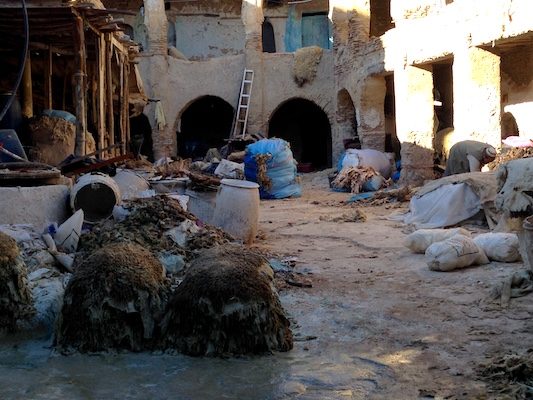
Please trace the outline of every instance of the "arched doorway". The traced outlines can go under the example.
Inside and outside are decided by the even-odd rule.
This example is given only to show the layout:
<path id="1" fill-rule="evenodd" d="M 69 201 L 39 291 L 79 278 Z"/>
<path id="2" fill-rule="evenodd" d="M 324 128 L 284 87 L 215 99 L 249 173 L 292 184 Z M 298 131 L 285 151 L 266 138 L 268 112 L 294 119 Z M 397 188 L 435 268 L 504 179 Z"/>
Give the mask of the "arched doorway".
<path id="1" fill-rule="evenodd" d="M 177 135 L 178 155 L 185 158 L 203 158 L 209 148 L 219 148 L 226 144 L 224 140 L 229 138 L 233 121 L 234 114 L 234 110 L 232 106 L 224 100 L 215 96 L 204 96 L 192 102 L 181 114 L 181 123 L 178 129 Z"/>
<path id="2" fill-rule="evenodd" d="M 345 142 L 345 146 L 349 141 L 349 146 L 352 147 L 360 148 L 361 146 L 360 140 L 357 131 L 357 125 L 356 112 L 354 104 L 350 94 L 347 89 L 343 89 L 338 92 L 337 99 L 337 123 L 340 129 L 341 135 Z"/>
<path id="3" fill-rule="evenodd" d="M 276 137 L 281 138 L 289 142 L 295 158 L 299 163 L 310 163 L 314 169 L 330 168 L 332 164 L 332 158 L 331 127 L 326 113 L 317 105 L 311 101 L 299 98 L 295 98 L 287 101 L 279 106 L 277 110 L 272 114 L 269 124 L 269 137 Z"/>

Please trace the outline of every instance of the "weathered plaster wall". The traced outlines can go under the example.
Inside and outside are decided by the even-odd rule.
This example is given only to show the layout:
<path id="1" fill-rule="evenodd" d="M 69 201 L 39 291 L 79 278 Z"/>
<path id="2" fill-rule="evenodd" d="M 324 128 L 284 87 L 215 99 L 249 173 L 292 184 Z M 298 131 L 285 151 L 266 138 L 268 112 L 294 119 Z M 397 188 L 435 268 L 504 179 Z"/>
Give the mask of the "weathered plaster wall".
<path id="1" fill-rule="evenodd" d="M 244 49 L 244 26 L 240 17 L 222 19 L 217 16 L 211 16 L 197 15 L 195 16 L 177 16 L 175 21 L 176 37 L 176 48 L 184 54 L 189 60 L 204 60 L 210 58 L 232 55 L 242 54 Z"/>

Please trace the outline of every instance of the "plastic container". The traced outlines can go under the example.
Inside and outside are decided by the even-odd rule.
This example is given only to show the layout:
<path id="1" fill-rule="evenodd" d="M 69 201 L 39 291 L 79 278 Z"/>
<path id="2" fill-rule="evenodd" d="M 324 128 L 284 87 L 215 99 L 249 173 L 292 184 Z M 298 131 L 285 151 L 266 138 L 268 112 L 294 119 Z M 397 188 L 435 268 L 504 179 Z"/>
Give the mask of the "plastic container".
<path id="1" fill-rule="evenodd" d="M 74 211 L 81 209 L 84 211 L 84 221 L 90 223 L 94 223 L 112 216 L 113 212 L 114 206 L 121 204 L 121 197 L 120 190 L 116 182 L 110 177 L 103 174 L 97 173 L 83 175 L 77 180 L 76 184 L 72 187 L 70 195 L 70 205 Z"/>
<path id="2" fill-rule="evenodd" d="M 523 231 L 519 235 L 521 255 L 526 266 L 531 270 L 533 270 L 533 214 L 524 220 L 523 225 Z"/>
<path id="3" fill-rule="evenodd" d="M 254 182 L 230 179 L 223 179 L 216 197 L 216 204 L 212 223 L 236 238 L 241 239 L 247 244 L 251 244 L 254 240 L 257 233 L 259 221 L 259 185 Z"/>
<path id="4" fill-rule="evenodd" d="M 122 200 L 127 200 L 136 198 L 140 197 L 142 192 L 150 189 L 150 186 L 147 180 L 130 170 L 118 169 L 116 175 L 112 178 L 117 184 L 120 190 Z"/>

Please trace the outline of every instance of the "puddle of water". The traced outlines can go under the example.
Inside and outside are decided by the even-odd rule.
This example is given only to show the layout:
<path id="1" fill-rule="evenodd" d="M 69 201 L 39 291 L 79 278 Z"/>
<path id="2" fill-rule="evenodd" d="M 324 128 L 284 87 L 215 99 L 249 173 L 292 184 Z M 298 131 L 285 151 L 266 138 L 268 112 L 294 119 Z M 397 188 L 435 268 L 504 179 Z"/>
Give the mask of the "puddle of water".
<path id="1" fill-rule="evenodd" d="M 184 399 L 346 399 L 366 398 L 391 376 L 386 367 L 368 360 L 349 355 L 349 346 L 336 346 L 320 345 L 309 351 L 304 350 L 305 343 L 296 343 L 294 351 L 267 356 L 235 359 L 193 358 L 181 355 L 138 353 L 62 356 L 57 354 L 51 349 L 49 340 L 28 340 L 14 337 L 0 340 L 0 399 L 38 398 L 43 399 L 165 399 L 169 398 Z"/>
<path id="2" fill-rule="evenodd" d="M 70 399 L 178 399 L 182 400 L 241 399 L 265 400 L 302 399 L 309 400 L 368 399 L 395 378 L 392 371 L 384 365 L 356 356 L 355 349 L 366 333 L 354 325 L 353 315 L 357 313 L 357 302 L 345 297 L 332 299 L 328 296 L 318 296 L 299 291 L 286 293 L 281 297 L 285 308 L 292 311 L 293 331 L 297 340 L 292 351 L 268 356 L 226 359 L 210 358 L 194 358 L 181 355 L 134 353 L 62 356 L 54 352 L 49 339 L 23 336 L 0 338 L 0 399 Z"/>

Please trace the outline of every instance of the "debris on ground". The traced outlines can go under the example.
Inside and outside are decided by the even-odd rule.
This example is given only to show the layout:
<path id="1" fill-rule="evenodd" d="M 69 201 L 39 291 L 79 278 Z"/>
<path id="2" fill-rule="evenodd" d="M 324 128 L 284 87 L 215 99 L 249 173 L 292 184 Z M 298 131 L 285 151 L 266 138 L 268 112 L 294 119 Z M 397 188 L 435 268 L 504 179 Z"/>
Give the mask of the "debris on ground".
<path id="1" fill-rule="evenodd" d="M 136 244 L 118 243 L 108 245 L 96 251 L 75 267 L 75 271 L 67 287 L 64 298 L 64 303 L 57 332 L 56 345 L 65 350 L 73 349 L 83 352 L 94 352 L 112 349 L 122 349 L 137 351 L 152 348 L 157 324 L 166 304 L 170 282 L 164 278 L 164 270 L 161 264 L 150 251 Z"/>
<path id="2" fill-rule="evenodd" d="M 182 159 L 168 163 L 164 163 L 160 165 L 155 168 L 155 174 L 164 178 L 184 177 L 188 175 L 190 169 L 191 161 L 190 159 Z"/>
<path id="3" fill-rule="evenodd" d="M 191 264 L 182 282 L 170 298 L 168 310 L 162 324 L 162 332 L 165 348 L 171 348 L 183 353 L 196 356 L 210 355 L 217 356 L 223 355 L 254 354 L 275 351 L 288 351 L 293 347 L 292 333 L 289 327 L 289 323 L 273 285 L 273 271 L 264 257 L 238 245 L 225 245 L 206 250 Z"/>
<path id="4" fill-rule="evenodd" d="M 533 349 L 528 349 L 526 353 L 521 355 L 517 354 L 508 354 L 491 359 L 488 363 L 483 365 L 478 368 L 478 375 L 487 385 L 489 389 L 489 393 L 495 394 L 497 398 L 502 400 L 529 399 L 533 398 Z"/>
<path id="5" fill-rule="evenodd" d="M 493 287 L 489 296 L 490 300 L 495 301 L 499 301 L 502 307 L 508 307 L 511 298 L 521 297 L 533 292 L 533 271 L 529 270 L 522 270 L 513 274 L 500 284 Z"/>
<path id="6" fill-rule="evenodd" d="M 0 232 L 0 332 L 5 331 L 11 332 L 15 330 L 19 321 L 28 319 L 33 313 L 32 298 L 28 283 L 26 266 L 21 257 L 19 249 L 15 240 L 5 234 Z"/>
<path id="7" fill-rule="evenodd" d="M 331 222 L 366 222 L 367 218 L 365 213 L 359 209 L 354 209 L 349 213 L 345 213 L 340 216 L 320 216 L 319 219 L 320 221 Z"/>

